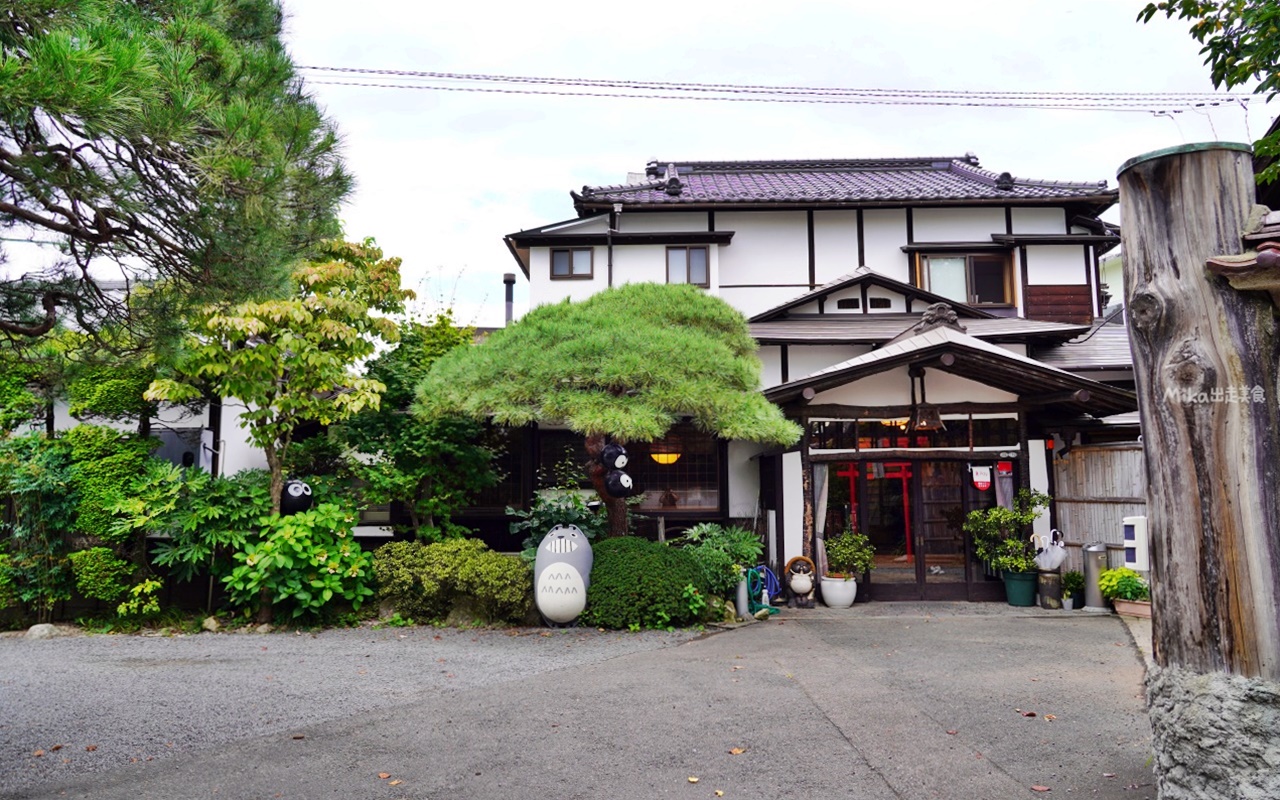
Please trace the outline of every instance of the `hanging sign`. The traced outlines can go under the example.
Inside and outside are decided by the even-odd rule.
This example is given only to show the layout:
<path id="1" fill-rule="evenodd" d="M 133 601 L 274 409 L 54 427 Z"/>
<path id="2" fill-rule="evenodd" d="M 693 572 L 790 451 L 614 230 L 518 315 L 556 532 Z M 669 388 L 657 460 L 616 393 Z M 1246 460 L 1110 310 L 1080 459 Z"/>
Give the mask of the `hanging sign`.
<path id="1" fill-rule="evenodd" d="M 999 474 L 1012 474 L 1013 470 L 1013 463 L 1010 461 L 999 461 L 997 464 L 997 470 Z"/>
<path id="2" fill-rule="evenodd" d="M 972 467 L 972 478 L 975 488 L 980 491 L 984 491 L 990 488 L 991 484 L 991 467 Z"/>

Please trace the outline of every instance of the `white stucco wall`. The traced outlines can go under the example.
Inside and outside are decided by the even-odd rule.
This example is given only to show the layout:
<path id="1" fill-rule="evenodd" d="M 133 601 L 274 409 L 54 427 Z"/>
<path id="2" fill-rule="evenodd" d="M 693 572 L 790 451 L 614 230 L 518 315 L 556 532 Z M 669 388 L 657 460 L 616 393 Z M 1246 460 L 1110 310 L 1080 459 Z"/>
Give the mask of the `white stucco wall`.
<path id="1" fill-rule="evenodd" d="M 795 297 L 803 295 L 810 290 L 807 284 L 802 285 L 775 287 L 754 287 L 738 288 L 722 285 L 733 282 L 727 271 L 721 268 L 719 295 L 748 317 L 772 308 Z"/>
<path id="2" fill-rule="evenodd" d="M 803 497 L 801 469 L 801 457 L 799 452 L 789 452 L 782 455 L 783 513 L 781 522 L 783 533 L 783 563 L 791 558 L 802 554 L 803 524 Z"/>
<path id="3" fill-rule="evenodd" d="M 814 247 L 817 284 L 822 284 L 851 273 L 858 267 L 858 245 L 857 212 L 852 210 L 814 211 Z"/>
<path id="4" fill-rule="evenodd" d="M 1081 285 L 1089 283 L 1082 247 L 1078 245 L 1036 245 L 1027 247 L 1027 275 L 1029 285 Z"/>
<path id="5" fill-rule="evenodd" d="M 766 345 L 760 347 L 757 353 L 762 365 L 761 374 L 762 388 L 772 387 L 781 383 L 781 347 L 774 345 Z"/>
<path id="6" fill-rule="evenodd" d="M 828 403 L 865 406 L 908 405 L 911 400 L 910 381 L 906 367 L 901 367 L 819 393 L 812 402 L 819 405 Z M 1016 401 L 1017 395 L 969 379 L 936 370 L 926 370 L 925 383 L 928 402 L 936 404 L 967 402 L 1003 403 Z"/>
<path id="7" fill-rule="evenodd" d="M 531 248 L 529 259 L 530 263 L 529 300 L 531 308 L 550 303 L 558 302 L 566 297 L 576 300 L 584 299 L 607 287 L 608 276 L 606 247 L 593 247 L 592 279 L 569 279 L 551 280 L 550 275 L 550 247 Z"/>
<path id="8" fill-rule="evenodd" d="M 916 243 L 937 242 L 989 242 L 991 233 L 1004 233 L 1006 229 L 1004 207 L 981 207 L 977 208 L 918 208 L 913 211 L 913 235 Z"/>
<path id="9" fill-rule="evenodd" d="M 615 286 L 639 282 L 666 283 L 666 247 L 662 245 L 633 245 L 619 246 L 615 245 L 613 249 L 614 275 L 613 282 Z M 605 259 L 604 264 L 607 273 L 607 248 L 600 248 L 600 254 Z M 717 248 L 709 247 L 709 256 Z"/>
<path id="10" fill-rule="evenodd" d="M 863 346 L 829 345 L 805 346 L 788 346 L 788 359 L 789 377 L 792 381 L 800 379 L 818 371 L 853 358 L 868 351 L 869 347 Z"/>
<path id="11" fill-rule="evenodd" d="M 906 230 L 906 213 L 904 209 L 866 209 L 864 213 L 864 245 L 866 266 L 883 275 L 910 284 L 909 258 L 900 248 L 907 243 Z"/>
<path id="12" fill-rule="evenodd" d="M 735 230 L 734 242 L 720 253 L 721 284 L 769 284 L 808 283 L 808 240 L 807 215 L 803 212 L 786 211 L 769 213 L 717 212 L 716 223 L 718 230 Z"/>
<path id="13" fill-rule="evenodd" d="M 868 313 L 906 313 L 906 302 L 903 296 L 886 288 L 872 285 L 868 287 Z M 872 298 L 882 298 L 887 299 L 891 302 L 888 308 L 877 308 L 870 302 Z M 918 302 L 915 311 L 917 312 L 924 311 Z"/>
<path id="14" fill-rule="evenodd" d="M 1048 462 L 1051 452 L 1046 449 L 1046 442 L 1042 439 L 1030 439 L 1028 443 L 1029 453 L 1029 472 L 1031 489 L 1049 493 Z M 1048 536 L 1052 528 L 1048 512 L 1047 511 L 1034 521 L 1033 528 L 1034 533 Z"/>
<path id="15" fill-rule="evenodd" d="M 727 444 L 728 478 L 728 507 L 730 517 L 753 519 L 762 512 L 759 508 L 759 477 L 758 462 L 751 458 L 764 450 L 765 446 L 749 442 L 731 441 Z"/>
<path id="16" fill-rule="evenodd" d="M 1025 208 L 1013 207 L 1012 212 L 1013 233 L 1022 234 L 1062 234 L 1067 232 L 1066 221 L 1066 215 L 1062 208 Z"/>
<path id="17" fill-rule="evenodd" d="M 626 233 L 645 232 L 699 232 L 708 230 L 708 214 L 704 212 L 677 212 L 649 213 L 625 212 L 618 217 L 618 231 Z"/>
<path id="18" fill-rule="evenodd" d="M 220 464 L 220 474 L 229 475 L 247 469 L 267 469 L 267 464 L 264 453 L 249 442 L 247 431 L 239 424 L 244 409 L 233 401 L 224 402 L 222 414 L 222 458 Z"/>

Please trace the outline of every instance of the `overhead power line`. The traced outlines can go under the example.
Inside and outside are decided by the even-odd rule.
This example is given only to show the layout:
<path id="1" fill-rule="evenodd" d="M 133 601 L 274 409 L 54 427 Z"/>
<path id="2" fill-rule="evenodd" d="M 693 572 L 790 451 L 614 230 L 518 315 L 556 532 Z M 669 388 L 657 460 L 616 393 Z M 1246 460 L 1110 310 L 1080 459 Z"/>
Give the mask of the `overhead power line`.
<path id="1" fill-rule="evenodd" d="M 312 75 L 314 84 L 377 88 L 503 94 L 768 103 L 932 106 L 953 106 L 1167 113 L 1229 105 L 1246 106 L 1251 96 L 1222 93 L 1132 92 L 1041 92 L 974 90 L 929 90 L 792 86 L 521 76 L 324 66 L 302 66 L 298 69 Z"/>

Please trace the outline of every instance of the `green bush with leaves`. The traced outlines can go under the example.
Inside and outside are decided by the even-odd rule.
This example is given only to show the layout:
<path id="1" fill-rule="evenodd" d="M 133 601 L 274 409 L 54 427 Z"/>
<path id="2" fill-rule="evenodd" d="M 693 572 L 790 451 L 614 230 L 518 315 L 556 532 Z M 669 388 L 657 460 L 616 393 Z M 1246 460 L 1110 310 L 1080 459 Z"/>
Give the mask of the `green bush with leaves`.
<path id="1" fill-rule="evenodd" d="M 1103 570 L 1099 576 L 1099 588 L 1104 599 L 1111 600 L 1117 599 L 1135 601 L 1149 600 L 1150 594 L 1150 589 L 1146 580 L 1137 572 L 1128 568 L 1122 567 Z"/>
<path id="2" fill-rule="evenodd" d="M 594 562 L 582 621 L 593 626 L 615 629 L 668 628 L 700 622 L 709 588 L 697 558 L 685 549 L 657 543 L 635 536 L 604 539 L 593 548 Z"/>
<path id="3" fill-rule="evenodd" d="M 1083 596 L 1085 585 L 1083 573 L 1078 570 L 1070 570 L 1063 573 L 1061 581 L 1062 589 L 1064 596 L 1071 596 L 1076 597 Z"/>
<path id="4" fill-rule="evenodd" d="M 204 572 L 221 579 L 232 568 L 231 554 L 243 547 L 249 536 L 258 530 L 258 521 L 270 513 L 269 476 L 264 470 L 246 470 L 229 477 L 213 477 L 199 469 L 182 469 L 160 459 L 149 459 L 140 473 L 129 483 L 127 496 L 120 499 L 111 509 L 114 515 L 112 537 L 119 542 L 137 534 L 156 537 L 152 550 L 153 563 L 168 568 L 173 579 L 185 582 Z"/>
<path id="5" fill-rule="evenodd" d="M 856 577 L 874 568 L 874 547 L 866 534 L 853 530 L 846 530 L 838 536 L 825 540 L 829 576 Z"/>
<path id="6" fill-rule="evenodd" d="M 9 499 L 8 513 L 0 517 L 0 535 L 7 543 L 8 561 L 2 568 L 16 598 L 33 612 L 37 622 L 50 622 L 56 602 L 71 598 L 74 584 L 66 541 L 74 526 L 77 499 L 71 473 L 70 449 L 65 441 L 47 438 L 40 433 L 0 439 L 0 494 Z"/>
<path id="7" fill-rule="evenodd" d="M 10 567 L 10 559 L 8 555 L 4 553 L 0 553 L 0 612 L 17 605 L 18 600 L 9 571 Z"/>
<path id="8" fill-rule="evenodd" d="M 271 516 L 260 519 L 261 530 L 232 555 L 238 565 L 223 579 L 233 606 L 258 610 L 263 601 L 289 609 L 294 618 L 318 615 L 338 600 L 344 600 L 357 610 L 366 598 L 373 595 L 371 559 L 352 538 L 355 514 L 334 504 L 325 503 L 308 511 L 286 516 Z"/>
<path id="9" fill-rule="evenodd" d="M 965 518 L 963 529 L 972 539 L 977 557 L 994 569 L 1003 572 L 1033 572 L 1037 570 L 1035 551 L 1029 539 L 1028 528 L 1049 505 L 1051 498 L 1042 492 L 1020 489 L 1015 497 L 1012 508 L 997 507 L 971 511 Z"/>
<path id="10" fill-rule="evenodd" d="M 530 568 L 522 560 L 491 551 L 482 541 L 475 539 L 453 539 L 441 542 L 391 542 L 380 547 L 374 554 L 374 571 L 377 578 L 379 599 L 393 608 L 397 614 L 423 621 L 442 621 L 461 596 L 471 597 L 489 620 L 519 622 L 528 614 L 532 603 L 532 577 Z"/>
<path id="11" fill-rule="evenodd" d="M 157 444 L 154 440 L 123 433 L 110 428 L 92 425 L 78 425 L 63 434 L 71 453 L 71 476 L 78 498 L 75 527 L 78 532 L 115 545 L 127 541 L 114 526 L 113 508 L 125 498 L 125 489 L 146 467 L 150 452 Z"/>
<path id="12" fill-rule="evenodd" d="M 78 591 L 86 598 L 110 602 L 118 601 L 128 590 L 127 582 L 134 570 L 133 565 L 117 556 L 113 550 L 106 547 L 98 546 L 74 552 L 69 556 Z"/>
<path id="13" fill-rule="evenodd" d="M 530 565 L 535 560 L 537 547 L 547 532 L 557 525 L 576 525 L 591 541 L 601 537 L 608 531 L 608 518 L 601 507 L 591 508 L 579 492 L 567 490 L 550 490 L 537 493 L 528 511 L 506 507 L 506 514 L 514 520 L 509 525 L 509 531 L 514 535 L 525 535 L 522 544 L 522 556 Z"/>
<path id="14" fill-rule="evenodd" d="M 684 535 L 673 541 L 675 545 L 692 555 L 699 564 L 709 590 L 713 595 L 728 596 L 734 593 L 742 575 L 743 569 L 755 566 L 764 552 L 764 544 L 754 532 L 737 526 L 724 526 L 714 523 L 700 523 L 689 528 Z"/>

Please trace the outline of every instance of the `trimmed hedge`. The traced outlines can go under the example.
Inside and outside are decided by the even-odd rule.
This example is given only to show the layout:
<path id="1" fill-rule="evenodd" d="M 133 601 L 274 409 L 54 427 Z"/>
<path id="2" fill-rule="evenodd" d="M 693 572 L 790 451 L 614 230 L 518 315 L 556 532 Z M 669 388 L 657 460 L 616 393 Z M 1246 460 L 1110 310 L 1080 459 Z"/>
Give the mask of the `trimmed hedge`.
<path id="1" fill-rule="evenodd" d="M 482 541 L 474 539 L 454 539 L 436 543 L 392 542 L 382 546 L 374 554 L 374 572 L 378 581 L 378 597 L 402 616 L 425 622 L 443 620 L 458 601 L 470 598 L 490 621 L 522 622 L 532 607 L 532 570 L 518 558 L 491 551 Z"/>
<path id="2" fill-rule="evenodd" d="M 687 551 L 633 536 L 601 540 L 593 549 L 594 560 L 583 621 L 593 626 L 617 629 L 674 627 L 699 622 L 706 603 L 708 588 L 704 573 L 696 557 Z M 690 601 L 689 586 L 702 600 Z"/>

